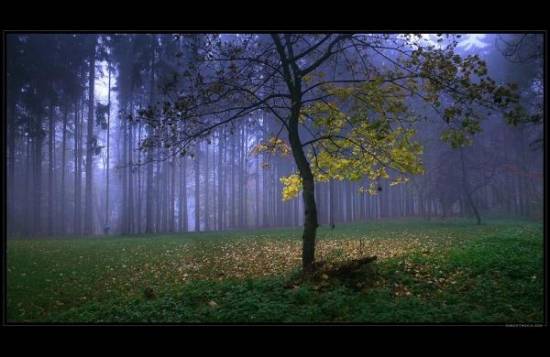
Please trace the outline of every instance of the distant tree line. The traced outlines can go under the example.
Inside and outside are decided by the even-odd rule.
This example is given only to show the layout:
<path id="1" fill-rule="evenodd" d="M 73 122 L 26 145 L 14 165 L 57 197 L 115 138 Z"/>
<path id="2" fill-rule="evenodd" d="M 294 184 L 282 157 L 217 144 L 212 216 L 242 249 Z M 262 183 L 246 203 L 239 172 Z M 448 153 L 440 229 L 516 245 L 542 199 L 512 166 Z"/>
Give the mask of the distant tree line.
<path id="1" fill-rule="evenodd" d="M 46 236 L 185 232 L 304 225 L 304 203 L 298 199 L 282 201 L 284 186 L 280 179 L 298 171 L 290 153 L 254 150 L 280 133 L 281 125 L 269 111 L 254 112 L 241 121 L 218 127 L 183 152 L 166 142 L 160 147 L 151 143 L 168 128 L 139 118 L 154 105 L 159 112 L 167 111 L 184 72 L 198 65 L 209 37 L 202 35 L 141 34 L 20 34 L 7 34 L 7 112 L 7 221 L 9 236 Z M 319 224 L 336 224 L 394 217 L 422 217 L 431 218 L 461 216 L 481 218 L 489 215 L 538 217 L 542 215 L 542 52 L 518 57 L 525 43 L 512 36 L 500 46 L 506 46 L 507 52 L 494 50 L 484 57 L 495 79 L 517 82 L 521 99 L 529 110 L 523 121 L 507 123 L 496 115 L 485 121 L 471 146 L 456 149 L 439 140 L 444 126 L 432 112 L 427 121 L 415 123 L 417 138 L 423 147 L 424 175 L 408 175 L 409 183 L 396 185 L 384 180 L 376 181 L 377 193 L 371 196 L 361 189 L 373 183 L 366 176 L 360 180 L 332 180 L 317 183 L 315 193 Z M 173 122 L 168 130 L 181 131 L 183 123 Z M 535 37 L 521 40 L 535 42 L 541 39 Z M 345 63 L 335 65 L 345 72 Z"/>

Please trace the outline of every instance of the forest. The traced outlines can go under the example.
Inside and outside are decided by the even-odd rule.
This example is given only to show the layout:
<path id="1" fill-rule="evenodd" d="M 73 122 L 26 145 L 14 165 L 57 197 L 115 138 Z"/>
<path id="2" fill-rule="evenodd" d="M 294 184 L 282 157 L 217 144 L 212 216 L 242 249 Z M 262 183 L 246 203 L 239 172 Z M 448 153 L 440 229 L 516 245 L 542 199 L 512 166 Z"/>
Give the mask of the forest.
<path id="1" fill-rule="evenodd" d="M 5 32 L 5 80 L 7 284 L 7 309 L 9 322 L 162 323 L 341 322 L 380 323 L 541 323 L 543 318 L 543 213 L 544 33 L 435 34 L 405 33 L 48 33 Z"/>

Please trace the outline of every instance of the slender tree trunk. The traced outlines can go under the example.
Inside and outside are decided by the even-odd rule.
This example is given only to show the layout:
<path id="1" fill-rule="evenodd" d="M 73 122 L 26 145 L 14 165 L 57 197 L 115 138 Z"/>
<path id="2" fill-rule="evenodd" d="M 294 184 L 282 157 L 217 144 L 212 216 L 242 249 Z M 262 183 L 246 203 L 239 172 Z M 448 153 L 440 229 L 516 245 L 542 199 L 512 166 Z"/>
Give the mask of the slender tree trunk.
<path id="1" fill-rule="evenodd" d="M 80 165 L 81 157 L 81 128 L 79 115 L 79 98 L 75 102 L 75 113 L 74 124 L 75 128 L 74 143 L 74 165 L 75 177 L 74 188 L 75 186 L 74 195 L 74 229 L 73 233 L 77 235 L 81 235 L 81 163 Z"/>
<path id="2" fill-rule="evenodd" d="M 207 232 L 210 228 L 210 224 L 209 217 L 210 214 L 209 209 L 209 195 L 210 191 L 209 184 L 209 147 L 208 143 L 206 143 L 205 148 L 205 177 L 204 181 L 205 197 L 204 213 L 205 223 L 205 229 Z"/>
<path id="3" fill-rule="evenodd" d="M 243 128 L 242 158 L 242 178 L 241 189 L 243 193 L 241 198 L 242 204 L 242 209 L 241 213 L 242 217 L 241 226 L 246 228 L 248 225 L 248 212 L 247 208 L 248 194 L 247 184 L 248 182 L 247 177 L 248 179 L 247 158 L 247 137 L 248 133 L 246 129 L 246 124 Z"/>
<path id="4" fill-rule="evenodd" d="M 182 178 L 182 182 L 180 187 L 181 193 L 180 203 L 181 211 L 182 226 L 182 230 L 186 232 L 188 231 L 188 221 L 187 198 L 187 174 L 186 170 L 187 162 L 187 157 L 182 157 L 182 172 L 181 174 Z"/>
<path id="5" fill-rule="evenodd" d="M 24 194 L 25 204 L 24 215 L 27 217 L 33 217 L 32 206 L 33 205 L 32 192 L 33 192 L 32 187 L 31 175 L 24 175 L 25 179 L 25 190 Z M 25 148 L 26 156 L 25 168 L 26 172 L 32 172 L 33 167 L 32 156 L 32 149 L 31 136 L 27 137 Z M 32 224 L 23 224 L 22 232 L 25 236 L 33 233 L 34 228 Z"/>
<path id="6" fill-rule="evenodd" d="M 156 152 L 156 158 L 157 162 L 155 166 L 156 166 L 156 172 L 154 189 L 155 205 L 154 209 L 155 215 L 155 232 L 162 232 L 162 211 L 163 207 L 161 203 L 162 195 L 162 174 L 160 156 L 161 151 L 157 147 Z"/>
<path id="7" fill-rule="evenodd" d="M 141 234 L 143 230 L 143 214 L 142 210 L 143 194 L 143 180 L 142 167 L 140 164 L 137 168 L 137 183 L 138 181 L 137 188 L 138 189 L 137 196 L 138 200 L 137 205 L 137 214 L 136 231 Z M 141 122 L 138 125 L 137 142 L 141 142 L 142 125 Z M 138 154 L 137 162 L 141 164 L 142 162 L 142 155 L 141 150 L 138 150 L 137 156 Z M 140 106 L 141 108 L 141 101 Z"/>
<path id="8" fill-rule="evenodd" d="M 121 118 L 122 122 L 122 130 L 119 132 L 122 137 L 122 163 L 121 167 L 122 173 L 122 188 L 121 213 L 120 211 L 121 220 L 120 225 L 122 234 L 129 234 L 128 225 L 128 219 L 129 221 L 128 212 L 128 170 L 129 172 L 128 163 L 128 134 L 127 136 L 128 128 L 128 121 L 125 115 Z M 127 109 L 127 102 L 121 102 L 121 107 L 124 114 Z"/>
<path id="9" fill-rule="evenodd" d="M 133 173 L 134 169 L 133 154 L 133 131 L 134 123 L 130 122 L 128 126 L 128 167 L 128 203 L 127 210 L 128 208 L 127 232 L 131 234 L 135 233 L 134 222 L 135 222 L 134 205 L 134 177 Z M 133 94 L 131 91 L 130 96 L 130 114 L 133 118 Z"/>
<path id="10" fill-rule="evenodd" d="M 60 234 L 64 235 L 66 231 L 66 223 L 65 225 L 66 217 L 65 192 L 66 164 L 66 147 L 67 127 L 67 123 L 68 109 L 66 103 L 64 107 L 63 124 L 62 146 L 62 150 L 61 154 L 62 156 L 61 171 L 61 178 L 60 201 L 60 212 L 59 216 Z"/>
<path id="11" fill-rule="evenodd" d="M 231 184 L 230 193 L 231 197 L 230 198 L 230 213 L 229 211 L 230 219 L 230 228 L 234 228 L 235 226 L 235 171 L 234 166 L 235 168 L 235 135 L 236 134 L 232 133 L 231 140 L 231 152 L 230 161 L 231 171 L 231 175 L 230 186 Z"/>
<path id="12" fill-rule="evenodd" d="M 54 110 L 53 100 L 51 103 L 50 101 L 49 116 L 49 132 L 48 155 L 48 159 L 49 163 L 48 172 L 48 216 L 47 234 L 51 236 L 53 233 L 54 225 L 53 221 L 55 209 L 54 202 L 55 191 L 54 186 L 54 174 L 55 160 L 54 156 L 55 144 L 55 133 Z"/>
<path id="13" fill-rule="evenodd" d="M 33 230 L 35 235 L 41 234 L 41 207 L 42 185 L 42 150 L 43 134 L 41 125 L 39 120 L 36 120 L 36 134 L 34 140 L 34 182 L 34 191 L 33 195 L 34 203 L 33 208 L 34 228 Z"/>
<path id="14" fill-rule="evenodd" d="M 196 145 L 196 154 L 194 160 L 195 187 L 195 231 L 198 232 L 200 231 L 200 180 L 199 182 L 200 176 L 199 170 L 200 168 L 200 162 L 199 164 L 200 156 L 200 145 L 198 142 Z"/>
<path id="15" fill-rule="evenodd" d="M 465 162 L 464 157 L 463 150 L 461 147 L 460 151 L 461 165 L 462 173 L 463 187 L 463 191 L 466 197 L 467 201 L 471 208 L 476 218 L 477 224 L 481 224 L 481 217 L 477 208 L 473 200 L 468 180 L 467 173 L 465 166 Z"/>
<path id="16" fill-rule="evenodd" d="M 105 229 L 107 233 L 110 227 L 109 195 L 110 185 L 109 187 L 110 181 L 110 122 L 111 102 L 110 98 L 111 90 L 111 64 L 109 60 L 108 65 L 108 87 L 107 122 L 107 131 L 106 164 L 106 196 L 105 200 L 106 204 L 105 215 Z"/>
<path id="17" fill-rule="evenodd" d="M 332 228 L 333 227 L 335 223 L 334 214 L 335 205 L 334 204 L 334 184 L 333 180 L 329 180 L 329 207 L 330 212 L 329 219 L 329 224 Z"/>
<path id="18" fill-rule="evenodd" d="M 238 153 L 237 157 L 239 170 L 238 183 L 238 210 L 239 214 L 237 218 L 237 224 L 239 228 L 243 227 L 243 218 L 244 213 L 243 204 L 243 176 L 244 172 L 243 153 L 244 131 L 244 124 L 239 131 L 238 149 Z"/>
<path id="19" fill-rule="evenodd" d="M 16 138 L 17 109 L 16 105 L 17 103 L 16 94 L 11 91 L 6 93 L 9 101 L 9 119 L 7 123 L 8 127 L 8 170 L 7 181 L 8 191 L 7 189 L 8 197 L 8 222 L 10 233 L 12 233 L 15 220 L 20 216 L 16 212 L 16 207 L 17 203 L 15 194 L 16 190 L 20 192 L 18 189 L 18 185 L 16 185 L 15 178 Z"/>
<path id="20" fill-rule="evenodd" d="M 223 129 L 220 132 L 218 146 L 218 218 L 217 227 L 219 231 L 223 230 L 223 213 L 224 201 L 223 197 L 224 179 L 224 174 L 222 166 L 222 162 L 224 149 L 223 134 L 224 134 Z"/>
<path id="21" fill-rule="evenodd" d="M 87 144 L 86 167 L 86 191 L 85 196 L 86 198 L 85 211 L 84 215 L 85 219 L 84 234 L 93 234 L 93 194 L 93 162 L 94 150 L 92 145 L 94 138 L 93 130 L 94 124 L 94 93 L 95 69 L 96 39 L 94 38 L 91 47 L 91 53 L 89 59 L 89 66 L 88 111 L 87 134 Z"/>
<path id="22" fill-rule="evenodd" d="M 255 186 L 255 226 L 256 228 L 260 227 L 260 176 L 261 172 L 260 165 L 260 159 L 259 154 L 256 158 L 256 165 Z"/>
<path id="23" fill-rule="evenodd" d="M 175 194 L 176 166 L 176 161 L 175 157 L 171 157 L 170 169 L 171 173 L 170 188 L 169 205 L 170 203 L 170 217 L 169 228 L 170 232 L 174 232 L 176 231 L 175 222 L 175 212 L 174 208 L 175 204 L 174 205 L 176 198 Z"/>
<path id="24" fill-rule="evenodd" d="M 153 158 L 153 152 L 151 148 L 148 147 L 146 157 L 147 165 L 146 182 L 146 222 L 145 233 L 151 233 L 154 231 L 153 198 L 153 171 L 154 167 L 152 162 Z M 150 75 L 150 81 L 149 85 L 150 91 L 149 104 L 154 106 L 155 87 L 154 83 L 155 77 L 155 36 L 152 48 Z M 153 129 L 149 125 L 146 129 L 149 136 Z"/>

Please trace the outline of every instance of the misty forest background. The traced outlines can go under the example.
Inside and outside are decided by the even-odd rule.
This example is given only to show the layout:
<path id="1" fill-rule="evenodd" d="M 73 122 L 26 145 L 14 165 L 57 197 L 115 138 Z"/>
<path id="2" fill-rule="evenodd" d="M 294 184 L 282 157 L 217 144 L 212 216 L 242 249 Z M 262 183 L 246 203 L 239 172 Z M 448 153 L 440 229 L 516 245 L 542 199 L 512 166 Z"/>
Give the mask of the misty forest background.
<path id="1" fill-rule="evenodd" d="M 283 185 L 280 179 L 297 171 L 291 154 L 254 153 L 254 148 L 279 133 L 280 125 L 268 111 L 257 111 L 245 119 L 215 129 L 207 139 L 200 140 L 184 155 L 165 156 L 160 147 L 147 152 L 139 148 L 154 131 L 147 123 L 136 119 L 143 108 L 166 101 L 166 88 L 175 73 L 183 73 L 205 46 L 206 35 L 136 34 L 8 34 L 7 39 L 7 154 L 8 237 L 157 233 L 222 230 L 303 225 L 303 203 L 301 199 L 281 200 Z M 424 147 L 425 175 L 409 175 L 409 183 L 392 186 L 388 180 L 379 180 L 377 195 L 370 195 L 360 188 L 369 186 L 368 179 L 321 182 L 316 185 L 315 196 L 321 225 L 404 217 L 444 218 L 449 217 L 542 217 L 542 113 L 527 122 L 511 125 L 498 114 L 486 118 L 472 145 L 458 150 L 439 139 L 445 124 L 434 112 L 426 112 L 426 118 L 416 123 L 417 139 Z M 530 34 L 462 35 L 456 50 L 461 56 L 478 55 L 487 63 L 489 75 L 499 83 L 517 82 L 522 103 L 535 112 L 542 109 L 542 36 Z M 343 61 L 327 71 L 345 70 L 347 64 Z"/>
<path id="2" fill-rule="evenodd" d="M 239 323 L 270 322 L 293 323 L 541 323 L 544 318 L 543 193 L 544 33 L 499 34 L 170 34 L 14 33 L 6 33 L 7 225 L 7 318 L 9 322 L 98 323 Z"/>

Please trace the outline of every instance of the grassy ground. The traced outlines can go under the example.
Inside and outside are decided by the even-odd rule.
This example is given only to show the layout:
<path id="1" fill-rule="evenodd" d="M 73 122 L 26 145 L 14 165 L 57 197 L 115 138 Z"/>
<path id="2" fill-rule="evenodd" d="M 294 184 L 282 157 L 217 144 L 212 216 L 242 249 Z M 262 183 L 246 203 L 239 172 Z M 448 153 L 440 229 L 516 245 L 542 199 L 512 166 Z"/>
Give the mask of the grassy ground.
<path id="1" fill-rule="evenodd" d="M 389 221 L 367 224 L 340 225 L 334 230 L 320 228 L 316 259 L 336 262 L 377 254 L 376 268 L 379 276 L 369 287 L 356 288 L 334 281 L 324 283 L 308 282 L 288 287 L 288 280 L 299 271 L 301 242 L 299 229 L 278 229 L 217 233 L 194 233 L 174 235 L 82 239 L 26 240 L 8 241 L 7 264 L 7 317 L 12 322 L 177 323 L 210 322 L 245 323 L 268 322 L 453 323 L 541 323 L 543 319 L 543 237 L 541 224 L 513 221 L 491 221 L 479 227 L 468 221 L 437 222 L 415 221 Z"/>

